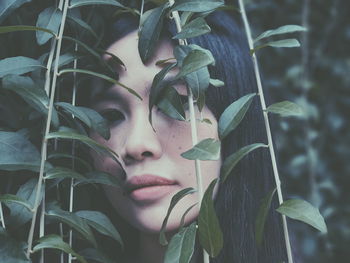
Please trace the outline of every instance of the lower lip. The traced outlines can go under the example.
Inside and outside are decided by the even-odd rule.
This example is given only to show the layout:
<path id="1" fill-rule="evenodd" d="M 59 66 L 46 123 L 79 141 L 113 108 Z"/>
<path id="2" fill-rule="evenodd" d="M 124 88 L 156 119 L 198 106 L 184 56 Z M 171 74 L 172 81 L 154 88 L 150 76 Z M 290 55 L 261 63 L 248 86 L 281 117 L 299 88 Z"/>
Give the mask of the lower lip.
<path id="1" fill-rule="evenodd" d="M 144 201 L 142 202 L 149 201 L 154 201 L 158 200 L 175 190 L 176 186 L 175 184 L 171 185 L 161 185 L 149 186 L 141 188 L 134 190 L 130 193 L 130 196 L 133 200 L 138 201 Z"/>

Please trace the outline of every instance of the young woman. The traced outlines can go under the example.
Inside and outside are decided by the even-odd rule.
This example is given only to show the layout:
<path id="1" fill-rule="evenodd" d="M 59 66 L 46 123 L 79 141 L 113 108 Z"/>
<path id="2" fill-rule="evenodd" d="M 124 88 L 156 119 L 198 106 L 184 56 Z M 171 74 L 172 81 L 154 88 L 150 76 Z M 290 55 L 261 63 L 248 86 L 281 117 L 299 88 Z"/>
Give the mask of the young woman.
<path id="1" fill-rule="evenodd" d="M 173 58 L 173 48 L 177 44 L 170 39 L 175 32 L 174 21 L 168 22 L 160 40 L 154 56 L 146 63 L 142 63 L 138 51 L 138 21 L 130 17 L 123 17 L 113 24 L 108 34 L 109 40 L 107 51 L 119 57 L 125 64 L 125 68 L 121 67 L 117 68 L 120 82 L 135 90 L 144 100 L 140 100 L 117 85 L 99 92 L 93 97 L 91 102 L 95 108 L 110 121 L 111 137 L 107 142 L 96 135 L 95 139 L 116 151 L 122 159 L 125 172 L 108 158 L 95 156 L 95 166 L 116 176 L 124 175 L 125 189 L 106 188 L 105 192 L 115 211 L 137 234 L 134 238 L 129 231 L 125 236 L 126 244 L 125 257 L 120 262 L 162 263 L 166 248 L 159 244 L 159 230 L 173 195 L 183 188 L 196 186 L 194 162 L 181 157 L 180 154 L 192 147 L 190 123 L 173 119 L 167 116 L 154 106 L 153 113 L 153 128 L 149 122 L 148 104 L 150 88 L 154 77 L 164 66 L 154 64 L 159 60 Z M 274 187 L 268 152 L 264 150 L 258 150 L 244 159 L 234 170 L 232 175 L 215 190 L 216 209 L 224 236 L 224 247 L 219 256 L 210 262 L 233 263 L 276 263 L 285 261 L 284 244 L 282 234 L 280 218 L 272 209 L 267 220 L 263 243 L 259 248 L 256 244 L 254 231 L 256 214 L 262 198 Z M 210 67 L 210 77 L 224 81 L 225 86 L 219 88 L 209 87 L 206 96 L 206 105 L 201 116 L 210 120 L 212 124 L 197 121 L 199 140 L 206 138 L 218 138 L 217 125 L 219 117 L 226 107 L 239 98 L 249 93 L 256 92 L 256 88 L 251 59 L 246 40 L 235 20 L 225 12 L 217 12 L 205 18 L 212 30 L 210 34 L 188 40 L 212 51 L 217 65 Z M 201 161 L 204 189 L 214 179 L 220 176 L 220 165 L 227 156 L 244 146 L 253 143 L 266 141 L 263 127 L 262 114 L 256 98 L 240 126 L 223 141 L 221 159 L 217 161 Z M 167 224 L 168 239 L 178 230 L 181 217 L 188 207 L 199 201 L 196 193 L 187 196 L 176 205 Z M 196 205 L 186 217 L 186 224 L 193 222 L 197 217 L 199 209 Z M 174 86 L 180 95 L 187 95 L 186 86 L 181 84 Z M 201 249 L 197 248 L 192 262 L 202 262 Z M 176 75 L 177 69 L 173 69 L 168 76 Z M 101 84 L 97 81 L 93 85 L 98 89 Z"/>

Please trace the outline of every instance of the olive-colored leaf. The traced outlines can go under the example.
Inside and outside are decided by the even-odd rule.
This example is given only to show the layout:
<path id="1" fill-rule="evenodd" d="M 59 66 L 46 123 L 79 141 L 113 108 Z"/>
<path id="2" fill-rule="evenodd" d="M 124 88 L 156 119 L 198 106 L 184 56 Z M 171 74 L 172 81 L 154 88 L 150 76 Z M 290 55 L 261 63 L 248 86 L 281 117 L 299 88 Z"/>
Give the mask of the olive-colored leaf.
<path id="1" fill-rule="evenodd" d="M 26 243 L 18 241 L 8 234 L 4 228 L 0 227 L 0 262 L 17 263 L 31 263 L 31 259 L 30 261 L 26 256 L 25 251 L 26 247 Z"/>
<path id="2" fill-rule="evenodd" d="M 166 251 L 165 256 L 164 263 L 189 263 L 193 254 L 194 250 L 195 240 L 197 227 L 196 229 L 196 222 L 193 222 L 190 226 L 182 228 L 181 230 L 172 237 Z"/>
<path id="3" fill-rule="evenodd" d="M 92 248 L 88 248 L 81 251 L 79 251 L 79 254 L 85 258 L 94 262 L 109 263 L 115 263 L 115 261 L 111 259 L 100 250 Z"/>
<path id="4" fill-rule="evenodd" d="M 39 14 L 36 26 L 40 28 L 45 28 L 50 30 L 56 34 L 57 34 L 59 28 L 61 23 L 62 13 L 62 11 L 54 7 L 50 7 L 45 9 Z M 41 45 L 45 44 L 52 36 L 51 34 L 41 31 L 36 31 L 36 36 L 37 42 L 40 46 Z"/>
<path id="5" fill-rule="evenodd" d="M 230 155 L 225 159 L 221 169 L 221 179 L 223 183 L 231 173 L 234 168 L 241 159 L 252 151 L 261 147 L 268 147 L 268 146 L 262 143 L 255 143 L 243 147 L 234 153 Z"/>
<path id="6" fill-rule="evenodd" d="M 3 88 L 13 91 L 23 98 L 26 102 L 39 112 L 45 116 L 48 114 L 49 104 L 49 99 L 44 89 L 36 86 L 30 77 L 21 76 L 13 75 L 8 75 L 3 78 L 2 82 L 3 84 Z M 52 115 L 52 124 L 57 128 L 59 124 L 59 121 L 57 112 L 53 108 Z"/>
<path id="7" fill-rule="evenodd" d="M 68 178 L 81 179 L 85 179 L 83 178 L 85 177 L 71 169 L 63 167 L 55 167 L 48 170 L 45 175 L 45 179 L 63 179 Z"/>
<path id="8" fill-rule="evenodd" d="M 304 113 L 303 109 L 297 104 L 294 103 L 289 101 L 281 101 L 283 102 L 276 103 L 269 106 L 266 110 L 269 112 L 273 113 L 278 114 L 283 117 L 296 116 L 302 116 Z"/>
<path id="9" fill-rule="evenodd" d="M 237 127 L 244 117 L 250 106 L 253 99 L 256 95 L 255 93 L 251 93 L 244 96 L 235 101 L 227 107 L 220 117 L 219 122 L 219 136 L 221 140 L 223 139 L 232 131 Z"/>
<path id="10" fill-rule="evenodd" d="M 4 77 L 5 75 L 12 74 L 19 75 L 33 71 L 39 68 L 45 68 L 39 61 L 31 58 L 20 56 L 16 56 L 18 57 L 11 57 L 0 60 L 0 78 Z"/>
<path id="11" fill-rule="evenodd" d="M 51 34 L 53 36 L 55 36 L 55 32 L 54 32 L 50 30 L 49 29 L 32 26 L 22 25 L 18 25 L 14 26 L 4 26 L 0 27 L 0 33 L 5 33 L 21 31 L 39 31 Z"/>
<path id="12" fill-rule="evenodd" d="M 73 69 L 64 69 L 59 72 L 58 75 L 60 75 L 68 73 L 74 73 L 74 72 L 78 73 L 85 74 L 101 78 L 112 83 L 120 86 L 124 88 L 130 93 L 136 96 L 141 100 L 142 100 L 142 98 L 137 92 L 114 79 L 106 75 L 102 74 L 87 70 L 80 69 L 76 69 L 72 68 Z"/>
<path id="13" fill-rule="evenodd" d="M 27 201 L 27 200 L 22 199 L 24 198 L 19 197 L 16 195 L 9 194 L 5 194 L 0 196 L 0 202 L 2 202 L 6 204 L 9 203 L 13 203 L 21 205 L 28 209 L 30 212 L 32 209 L 31 203 L 30 205 Z"/>
<path id="14" fill-rule="evenodd" d="M 220 7 L 224 6 L 224 1 L 220 0 L 177 0 L 173 6 L 171 11 L 179 11 L 200 12 L 207 12 L 212 11 Z"/>
<path id="15" fill-rule="evenodd" d="M 180 230 L 184 227 L 185 223 L 185 219 L 187 214 L 191 211 L 192 208 L 198 204 L 199 203 L 196 203 L 192 205 L 188 208 L 186 210 L 182 216 L 181 219 L 179 226 L 179 230 Z"/>
<path id="16" fill-rule="evenodd" d="M 78 232 L 79 233 L 88 241 L 96 247 L 97 245 L 96 241 L 90 227 L 89 226 L 86 221 L 81 218 L 75 214 L 67 211 L 61 210 L 61 209 L 57 207 L 53 207 L 46 212 L 46 216 L 55 219 L 68 225 Z"/>
<path id="17" fill-rule="evenodd" d="M 102 213 L 98 211 L 94 211 L 82 210 L 74 213 L 76 214 L 76 215 L 86 220 L 87 224 L 89 225 L 100 233 L 104 235 L 106 235 L 114 239 L 115 240 L 123 247 L 124 245 L 119 233 L 108 217 Z"/>
<path id="18" fill-rule="evenodd" d="M 2 0 L 0 6 L 0 23 L 1 23 L 15 10 L 24 4 L 27 3 L 31 2 L 31 0 Z"/>
<path id="19" fill-rule="evenodd" d="M 268 213 L 270 209 L 272 200 L 274 195 L 276 191 L 276 188 L 274 188 L 264 197 L 260 205 L 257 216 L 255 222 L 255 235 L 256 243 L 260 246 L 262 242 L 263 238 L 263 235 L 267 217 Z"/>
<path id="20" fill-rule="evenodd" d="M 298 220 L 312 226 L 317 229 L 323 233 L 327 233 L 327 227 L 324 219 L 317 208 L 313 206 L 305 200 L 295 199 L 291 199 L 286 201 L 285 201 L 276 209 L 278 212 L 287 216 L 290 218 Z"/>
<path id="21" fill-rule="evenodd" d="M 39 171 L 40 167 L 41 158 L 39 152 L 29 140 L 24 136 L 19 133 L 13 132 L 8 132 L 0 131 L 0 169 L 3 170 L 14 171 L 26 169 L 26 170 Z"/>
<path id="22" fill-rule="evenodd" d="M 210 79 L 210 85 L 214 86 L 215 87 L 222 87 L 226 84 L 222 81 L 217 79 Z"/>
<path id="23" fill-rule="evenodd" d="M 168 242 L 165 235 L 166 226 L 168 221 L 168 219 L 173 209 L 180 200 L 187 195 L 190 194 L 194 193 L 196 191 L 192 188 L 185 188 L 176 193 L 172 198 L 170 204 L 168 208 L 167 213 L 163 221 L 162 226 L 160 232 L 159 240 L 160 244 L 165 245 L 169 244 L 168 243 Z"/>
<path id="24" fill-rule="evenodd" d="M 285 25 L 278 28 L 270 30 L 268 30 L 259 35 L 254 41 L 255 42 L 271 36 L 297 32 L 307 31 L 308 30 L 304 27 L 297 25 Z"/>
<path id="25" fill-rule="evenodd" d="M 158 108 L 165 114 L 170 117 L 181 121 L 185 121 L 186 119 L 185 111 L 179 94 L 178 93 L 175 88 L 171 87 L 166 87 L 163 92 L 160 100 L 157 104 Z"/>
<path id="26" fill-rule="evenodd" d="M 220 151 L 221 145 L 220 141 L 210 138 L 208 138 L 201 141 L 194 146 L 189 150 L 181 154 L 182 157 L 191 160 L 218 160 L 220 157 Z"/>
<path id="27" fill-rule="evenodd" d="M 57 249 L 69 254 L 73 255 L 79 261 L 83 263 L 87 263 L 87 261 L 81 256 L 74 251 L 67 243 L 63 241 L 62 237 L 54 234 L 50 234 L 42 237 L 38 240 L 38 244 L 33 248 L 33 252 L 36 252 L 42 249 L 49 249 L 47 248 L 53 249 Z"/>
<path id="28" fill-rule="evenodd" d="M 69 8 L 73 8 L 88 5 L 109 5 L 119 7 L 124 7 L 122 4 L 115 0 L 73 0 L 69 2 L 71 3 L 70 4 Z"/>
<path id="29" fill-rule="evenodd" d="M 199 36 L 210 32 L 212 30 L 211 29 L 204 19 L 205 18 L 199 17 L 198 17 L 187 24 L 183 26 L 181 32 L 180 32 L 172 38 L 175 39 L 185 39 Z"/>
<path id="30" fill-rule="evenodd" d="M 212 197 L 213 195 L 213 191 L 218 179 L 214 179 L 209 186 L 205 192 L 202 202 L 198 218 L 198 222 L 199 240 L 202 246 L 208 253 L 212 257 L 216 257 L 222 249 L 223 245 L 223 236 L 221 228 L 216 214 Z"/>
<path id="31" fill-rule="evenodd" d="M 122 180 L 120 179 L 116 176 L 105 172 L 99 171 L 92 171 L 87 173 L 86 172 L 84 179 L 80 179 L 75 181 L 75 186 L 79 185 L 88 184 L 100 184 L 107 185 L 115 187 L 122 187 Z"/>
<path id="32" fill-rule="evenodd" d="M 139 36 L 138 48 L 141 59 L 145 64 L 148 59 L 152 56 L 161 32 L 163 24 L 163 19 L 165 14 L 168 7 L 168 3 L 164 3 L 164 4 L 152 10 L 144 22 L 141 29 Z"/>

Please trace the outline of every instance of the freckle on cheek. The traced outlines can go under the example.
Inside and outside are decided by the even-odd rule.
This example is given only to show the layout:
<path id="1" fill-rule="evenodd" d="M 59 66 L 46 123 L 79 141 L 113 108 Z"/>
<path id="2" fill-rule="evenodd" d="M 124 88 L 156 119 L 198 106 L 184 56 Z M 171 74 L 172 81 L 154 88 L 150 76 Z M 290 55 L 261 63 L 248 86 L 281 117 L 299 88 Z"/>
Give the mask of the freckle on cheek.
<path id="1" fill-rule="evenodd" d="M 182 150 L 182 147 L 178 147 L 179 150 Z"/>

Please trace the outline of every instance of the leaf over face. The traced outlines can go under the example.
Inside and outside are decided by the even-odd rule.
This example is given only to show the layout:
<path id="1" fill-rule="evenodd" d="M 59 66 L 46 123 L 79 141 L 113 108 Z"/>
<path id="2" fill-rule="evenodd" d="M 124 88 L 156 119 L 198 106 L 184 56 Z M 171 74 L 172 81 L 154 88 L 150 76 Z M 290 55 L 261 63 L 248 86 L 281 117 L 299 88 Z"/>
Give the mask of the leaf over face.
<path id="1" fill-rule="evenodd" d="M 173 39 L 185 39 L 199 36 L 210 32 L 212 30 L 211 29 L 204 19 L 205 18 L 199 17 L 195 19 L 187 24 L 183 26 L 182 30 L 178 34 L 173 37 Z"/>
<path id="2" fill-rule="evenodd" d="M 266 109 L 267 111 L 273 113 L 278 114 L 283 117 L 296 116 L 303 116 L 304 112 L 302 108 L 297 104 L 289 101 L 283 101 L 271 105 Z"/>
<path id="3" fill-rule="evenodd" d="M 185 110 L 182 103 L 180 96 L 176 90 L 175 88 L 171 87 L 166 87 L 163 92 L 160 100 L 157 104 L 158 108 L 165 114 L 170 117 L 177 120 L 184 121 L 186 120 Z"/>
<path id="4" fill-rule="evenodd" d="M 253 99 L 256 95 L 255 93 L 251 93 L 251 94 L 246 95 L 235 101 L 225 109 L 225 110 L 220 117 L 219 122 L 219 135 L 221 140 L 225 138 L 228 134 L 236 128 L 242 120 L 249 108 Z"/>
<path id="5" fill-rule="evenodd" d="M 208 253 L 212 257 L 216 257 L 222 249 L 223 245 L 223 236 L 215 210 L 213 201 L 212 197 L 213 195 L 213 191 L 218 179 L 214 179 L 209 186 L 205 192 L 202 202 L 198 218 L 198 223 L 199 239 L 202 246 Z"/>
<path id="6" fill-rule="evenodd" d="M 303 222 L 314 227 L 323 233 L 327 233 L 327 227 L 323 218 L 318 209 L 313 206 L 309 203 L 304 200 L 295 199 L 291 199 L 283 202 L 276 210 L 276 211 L 289 217 Z"/>
<path id="7" fill-rule="evenodd" d="M 192 160 L 197 160 L 195 159 L 202 160 L 218 160 L 220 157 L 220 150 L 221 146 L 220 141 L 210 138 L 208 138 L 203 140 L 197 144 L 191 149 L 181 154 L 181 156 L 187 159 Z"/>

